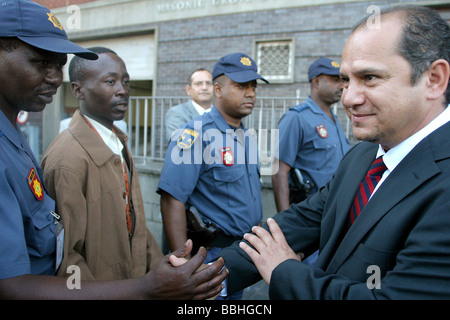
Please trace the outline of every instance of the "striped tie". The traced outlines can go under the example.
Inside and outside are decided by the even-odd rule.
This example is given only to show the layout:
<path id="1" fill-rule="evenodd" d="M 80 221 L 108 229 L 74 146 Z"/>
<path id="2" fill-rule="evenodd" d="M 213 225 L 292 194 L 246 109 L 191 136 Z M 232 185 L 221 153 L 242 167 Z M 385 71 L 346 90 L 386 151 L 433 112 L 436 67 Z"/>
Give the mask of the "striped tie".
<path id="1" fill-rule="evenodd" d="M 383 174 L 387 169 L 383 161 L 382 157 L 375 160 L 362 182 L 360 184 L 359 189 L 355 197 L 350 213 L 349 226 L 351 226 L 359 215 L 364 207 L 367 203 L 378 182 L 380 181 Z"/>

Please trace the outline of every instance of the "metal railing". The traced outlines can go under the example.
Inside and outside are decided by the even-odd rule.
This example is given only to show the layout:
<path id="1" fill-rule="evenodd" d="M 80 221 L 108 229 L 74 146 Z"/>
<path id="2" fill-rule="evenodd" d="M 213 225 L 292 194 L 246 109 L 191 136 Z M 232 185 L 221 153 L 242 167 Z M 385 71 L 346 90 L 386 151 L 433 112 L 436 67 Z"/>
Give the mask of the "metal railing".
<path id="1" fill-rule="evenodd" d="M 135 96 L 130 98 L 128 115 L 126 119 L 128 126 L 129 145 L 133 154 L 134 159 L 139 163 L 145 164 L 149 161 L 163 161 L 165 157 L 167 148 L 167 141 L 165 141 L 164 126 L 166 112 L 172 107 L 183 102 L 187 101 L 188 97 L 165 97 Z M 307 97 L 259 97 L 252 114 L 242 120 L 246 128 L 252 129 L 256 136 L 261 159 L 260 160 L 265 163 L 273 155 L 275 143 L 274 139 L 273 130 L 277 129 L 279 119 L 289 108 L 298 104 L 305 100 Z M 337 104 L 333 108 L 349 138 L 351 135 L 351 127 L 341 105 Z"/>

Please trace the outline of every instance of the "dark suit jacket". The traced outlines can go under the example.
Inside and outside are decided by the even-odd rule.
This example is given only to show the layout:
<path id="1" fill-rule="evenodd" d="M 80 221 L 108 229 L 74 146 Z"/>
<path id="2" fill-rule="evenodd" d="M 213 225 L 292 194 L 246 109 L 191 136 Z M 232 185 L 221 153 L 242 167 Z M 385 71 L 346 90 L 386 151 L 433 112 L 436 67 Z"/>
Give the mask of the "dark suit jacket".
<path id="1" fill-rule="evenodd" d="M 375 157 L 378 146 L 365 142 L 360 143 L 350 150 L 344 158 L 330 183 L 304 202 L 296 205 L 274 217 L 282 229 L 290 246 L 297 252 L 313 253 L 319 246 L 320 252 L 316 265 L 312 267 L 294 260 L 288 260 L 282 263 L 273 271 L 269 291 L 270 299 L 450 299 L 450 123 L 447 123 L 419 143 L 390 174 L 374 195 L 352 227 L 348 230 L 348 214 L 358 186 Z M 236 244 L 222 252 L 229 270 L 228 288 L 231 293 L 260 279 L 256 269 L 249 258 Z M 368 266 L 377 266 L 381 272 L 380 289 L 369 290 L 367 283 L 377 274 Z"/>

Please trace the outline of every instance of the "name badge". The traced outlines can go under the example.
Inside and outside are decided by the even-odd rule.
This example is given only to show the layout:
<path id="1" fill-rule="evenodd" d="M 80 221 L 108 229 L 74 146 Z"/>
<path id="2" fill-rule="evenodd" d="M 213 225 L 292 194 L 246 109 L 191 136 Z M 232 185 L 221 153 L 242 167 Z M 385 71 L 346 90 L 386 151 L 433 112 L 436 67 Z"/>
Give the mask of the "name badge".
<path id="1" fill-rule="evenodd" d="M 64 227 L 61 221 L 61 216 L 56 213 L 52 210 L 51 213 L 55 219 L 54 220 L 55 225 L 56 247 L 56 259 L 55 270 L 57 271 L 61 264 L 63 258 L 64 238 L 65 230 L 64 232 Z"/>
<path id="2" fill-rule="evenodd" d="M 234 157 L 233 153 L 231 149 L 231 147 L 227 147 L 221 149 L 223 163 L 227 166 L 232 166 L 234 163 Z"/>

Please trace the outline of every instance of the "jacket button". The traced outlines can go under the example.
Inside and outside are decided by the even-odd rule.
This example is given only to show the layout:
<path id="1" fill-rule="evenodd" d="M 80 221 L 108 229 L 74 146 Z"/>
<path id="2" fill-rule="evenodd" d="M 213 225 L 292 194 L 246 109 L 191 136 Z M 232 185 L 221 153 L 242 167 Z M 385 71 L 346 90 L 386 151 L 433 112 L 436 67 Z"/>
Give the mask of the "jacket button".
<path id="1" fill-rule="evenodd" d="M 120 165 L 121 164 L 121 160 L 119 159 L 115 159 L 114 162 L 115 165 Z"/>

